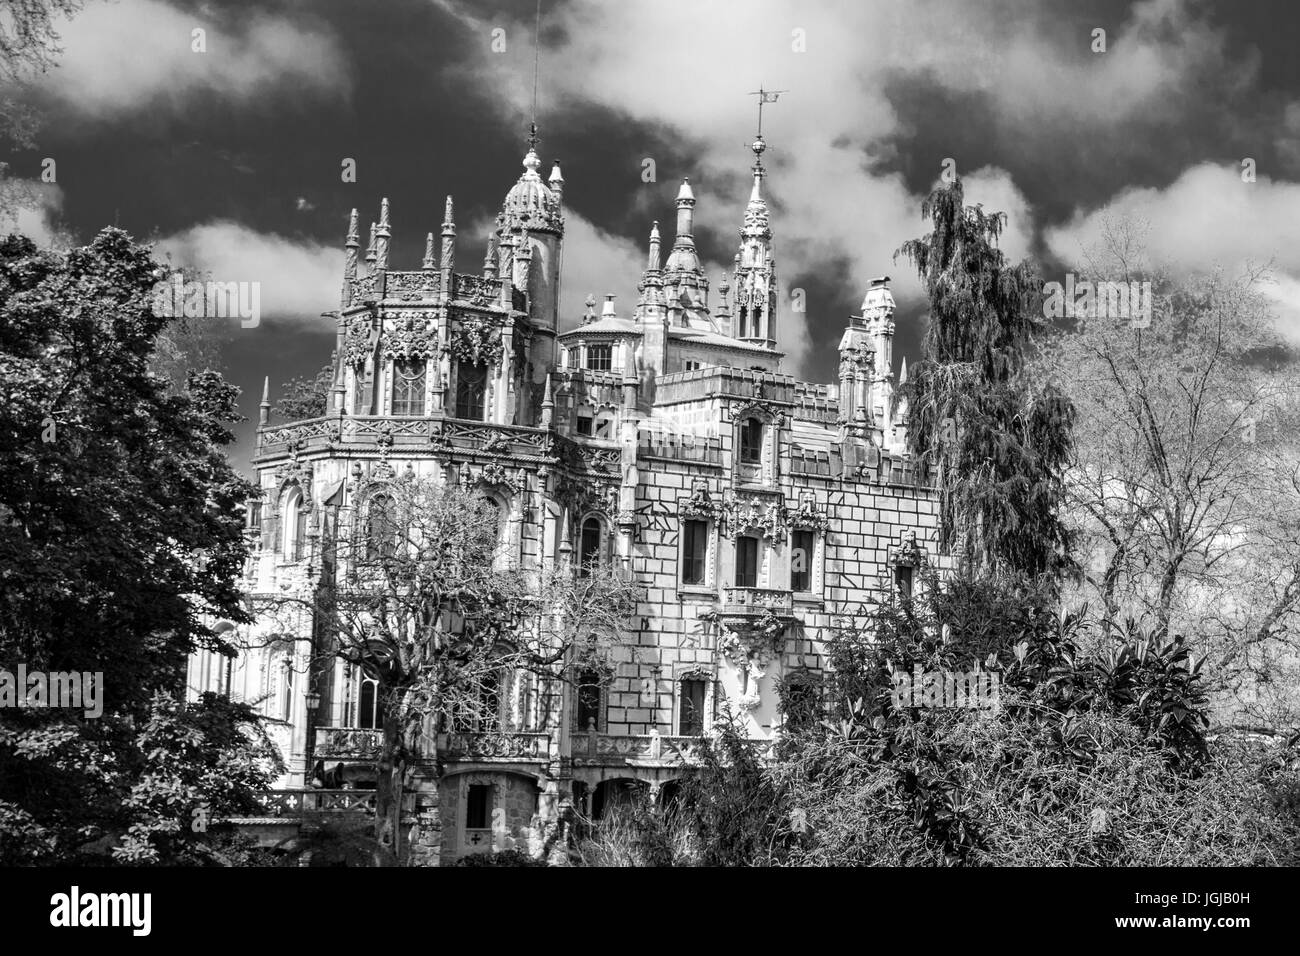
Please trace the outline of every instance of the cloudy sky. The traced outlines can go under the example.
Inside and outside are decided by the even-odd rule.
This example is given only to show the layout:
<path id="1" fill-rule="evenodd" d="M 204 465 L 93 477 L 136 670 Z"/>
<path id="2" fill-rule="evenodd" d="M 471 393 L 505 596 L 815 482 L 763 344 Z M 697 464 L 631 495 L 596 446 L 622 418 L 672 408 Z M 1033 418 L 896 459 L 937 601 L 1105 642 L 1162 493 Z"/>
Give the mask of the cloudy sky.
<path id="1" fill-rule="evenodd" d="M 617 293 L 621 313 L 631 312 L 651 220 L 671 226 L 676 185 L 688 175 L 697 193 L 696 233 L 715 284 L 733 254 L 746 196 L 757 88 L 789 90 L 763 113 L 778 272 L 784 289 L 804 289 L 807 312 L 781 314 L 778 335 L 791 372 L 823 382 L 834 376 L 838 336 L 872 276 L 891 274 L 900 306 L 896 358 L 915 353 L 924 313 L 915 278 L 894 250 L 925 231 L 919 205 L 951 158 L 973 201 L 1009 214 L 1004 251 L 1037 258 L 1048 280 L 1078 262 L 1109 209 L 1144 221 L 1150 256 L 1176 272 L 1272 262 L 1279 323 L 1300 340 L 1300 63 L 1294 55 L 1295 12 L 1292 0 L 1111 2 L 980 0 L 543 0 L 538 100 L 542 159 L 563 161 L 568 222 L 563 296 L 565 324 L 575 324 L 587 294 Z M 248 330 L 228 319 L 226 374 L 244 389 L 244 412 L 254 418 L 263 375 L 276 383 L 321 367 L 332 346 L 332 325 L 319 314 L 337 306 L 347 212 L 356 205 L 365 225 L 391 199 L 394 267 L 418 268 L 425 232 L 438 230 L 445 195 L 456 197 L 461 271 L 480 266 L 488 224 L 518 174 L 533 99 L 535 0 L 86 0 L 85 10 L 63 26 L 60 65 L 21 95 L 44 116 L 36 148 L 7 157 L 14 175 L 36 180 L 46 159 L 55 159 L 56 179 L 18 225 L 42 241 L 59 232 L 84 241 L 105 224 L 118 224 L 172 258 L 226 280 L 261 281 L 262 323 Z M 357 182 L 342 182 L 343 159 L 356 160 Z M 248 425 L 237 458 L 246 461 L 253 427 Z M 195 29 L 203 29 L 206 52 L 193 51 Z M 1253 160 L 1254 182 L 1242 182 L 1245 159 Z"/>

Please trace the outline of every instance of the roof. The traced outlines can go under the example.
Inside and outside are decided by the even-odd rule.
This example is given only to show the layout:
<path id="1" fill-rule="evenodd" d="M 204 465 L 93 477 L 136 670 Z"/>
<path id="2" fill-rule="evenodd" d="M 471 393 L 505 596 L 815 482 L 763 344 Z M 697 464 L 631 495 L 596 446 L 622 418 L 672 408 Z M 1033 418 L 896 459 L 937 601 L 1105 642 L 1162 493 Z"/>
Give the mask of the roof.
<path id="1" fill-rule="evenodd" d="M 636 321 L 629 319 L 604 317 L 595 321 L 581 325 L 560 334 L 560 339 L 573 338 L 579 338 L 595 334 L 643 335 L 641 328 Z"/>
<path id="2" fill-rule="evenodd" d="M 769 348 L 723 335 L 714 332 L 685 327 L 675 326 L 668 329 L 669 338 L 687 341 L 693 344 L 707 345 L 743 351 L 755 352 L 770 356 L 783 354 Z"/>

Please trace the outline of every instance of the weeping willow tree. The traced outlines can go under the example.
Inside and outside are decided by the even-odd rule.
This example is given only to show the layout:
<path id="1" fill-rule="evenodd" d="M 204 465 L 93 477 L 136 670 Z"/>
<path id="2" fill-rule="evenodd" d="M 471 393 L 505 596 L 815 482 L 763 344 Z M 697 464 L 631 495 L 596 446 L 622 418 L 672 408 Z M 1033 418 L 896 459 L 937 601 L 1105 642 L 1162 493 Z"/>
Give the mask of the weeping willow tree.
<path id="1" fill-rule="evenodd" d="M 923 341 L 921 361 L 911 368 L 906 394 L 913 410 L 908 434 L 911 452 L 931 462 L 939 483 L 941 545 L 957 557 L 959 570 L 972 575 L 1018 574 L 1058 578 L 1075 570 L 1070 557 L 1070 534 L 1058 517 L 1065 494 L 1063 475 L 1071 452 L 1072 404 L 1055 386 L 1029 381 L 1024 365 L 1036 334 L 1043 328 L 1041 284 L 1032 263 L 1010 264 L 997 245 L 1007 216 L 964 205 L 960 179 L 935 190 L 922 206 L 922 218 L 932 221 L 932 233 L 904 244 L 894 256 L 905 256 L 919 272 L 930 302 L 930 322 Z"/>

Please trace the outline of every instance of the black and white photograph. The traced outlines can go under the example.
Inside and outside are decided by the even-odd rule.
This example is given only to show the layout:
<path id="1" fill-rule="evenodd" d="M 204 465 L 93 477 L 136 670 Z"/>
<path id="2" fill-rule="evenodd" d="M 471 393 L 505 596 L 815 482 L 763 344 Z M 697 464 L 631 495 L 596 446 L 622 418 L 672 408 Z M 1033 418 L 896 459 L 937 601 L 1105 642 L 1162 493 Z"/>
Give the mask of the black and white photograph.
<path id="1" fill-rule="evenodd" d="M 574 905 L 729 898 L 732 872 L 761 868 L 770 893 L 816 899 L 828 877 L 910 924 L 939 912 L 900 890 L 901 871 L 934 894 L 1003 893 L 1067 933 L 1241 942 L 1270 921 L 1261 882 L 1300 864 L 1300 27 L 1300 6 L 1280 0 L 3 0 L 0 4 L 0 874 L 34 901 L 0 911 L 32 932 L 196 941 L 200 895 L 277 899 L 300 912 L 268 932 L 327 944 L 344 907 L 460 886 L 528 901 L 561 889 Z M 626 895 L 589 870 L 622 869 Z M 1070 909 L 1051 902 L 1086 878 Z"/>

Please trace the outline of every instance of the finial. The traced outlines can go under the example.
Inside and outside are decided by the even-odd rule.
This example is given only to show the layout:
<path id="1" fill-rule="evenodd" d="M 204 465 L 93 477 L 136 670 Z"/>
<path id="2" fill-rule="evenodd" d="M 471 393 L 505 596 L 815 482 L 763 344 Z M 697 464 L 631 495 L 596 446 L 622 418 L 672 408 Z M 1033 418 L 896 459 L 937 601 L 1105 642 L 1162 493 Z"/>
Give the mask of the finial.
<path id="1" fill-rule="evenodd" d="M 556 158 L 553 162 L 553 167 L 549 177 L 550 184 L 563 184 L 564 181 L 561 170 L 560 161 Z"/>
<path id="2" fill-rule="evenodd" d="M 445 203 L 444 219 L 442 225 L 445 227 L 450 226 L 454 227 L 453 208 L 453 199 L 451 195 L 447 195 Z"/>
<path id="3" fill-rule="evenodd" d="M 434 233 L 428 232 L 426 239 L 426 248 L 422 268 L 426 270 L 430 270 L 436 268 L 434 253 Z"/>
<path id="4" fill-rule="evenodd" d="M 528 152 L 535 152 L 538 141 L 538 134 L 536 122 L 530 123 L 530 131 L 528 139 Z"/>
<path id="5" fill-rule="evenodd" d="M 264 378 L 264 384 L 261 402 L 259 408 L 259 425 L 265 425 L 269 423 L 270 419 L 269 384 L 269 375 Z"/>
<path id="6" fill-rule="evenodd" d="M 377 230 L 377 224 L 372 222 L 370 226 L 370 237 L 369 244 L 367 248 L 366 260 L 371 263 L 375 258 L 376 252 Z"/>
<path id="7" fill-rule="evenodd" d="M 683 178 L 682 183 L 677 198 L 679 204 L 685 201 L 695 202 L 695 197 L 689 183 L 689 178 Z"/>
<path id="8" fill-rule="evenodd" d="M 347 246 L 356 247 L 359 245 L 358 226 L 358 209 L 352 208 L 350 215 L 347 237 Z"/>
<path id="9" fill-rule="evenodd" d="M 554 407 L 553 392 L 552 375 L 548 372 L 545 379 L 544 392 L 542 404 L 541 408 L 548 409 Z"/>
<path id="10" fill-rule="evenodd" d="M 381 208 L 379 225 L 379 229 L 382 233 L 388 231 L 390 226 L 389 219 L 389 201 L 386 197 L 381 200 Z"/>
<path id="11" fill-rule="evenodd" d="M 907 383 L 907 360 L 905 355 L 902 360 L 898 384 L 901 386 Z"/>
<path id="12" fill-rule="evenodd" d="M 647 271 L 656 271 L 660 269 L 660 235 L 658 225 L 658 221 L 654 221 L 649 238 L 649 252 L 647 266 Z"/>
<path id="13" fill-rule="evenodd" d="M 584 317 L 584 324 L 595 321 L 596 315 L 594 310 L 595 302 L 594 295 L 589 294 L 585 300 L 586 310 Z"/>

